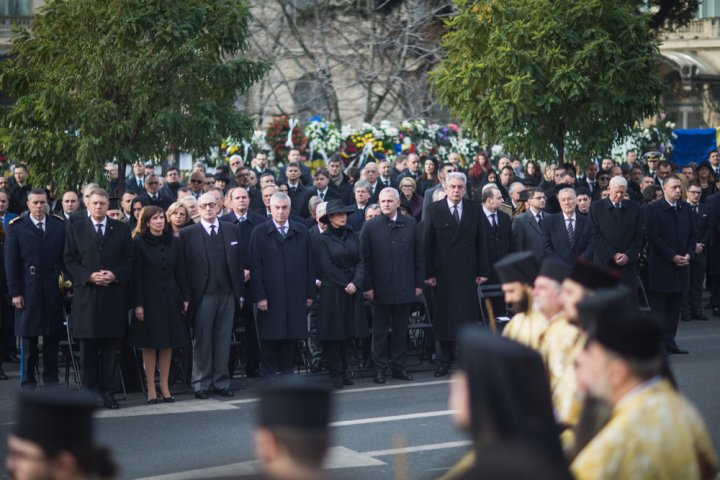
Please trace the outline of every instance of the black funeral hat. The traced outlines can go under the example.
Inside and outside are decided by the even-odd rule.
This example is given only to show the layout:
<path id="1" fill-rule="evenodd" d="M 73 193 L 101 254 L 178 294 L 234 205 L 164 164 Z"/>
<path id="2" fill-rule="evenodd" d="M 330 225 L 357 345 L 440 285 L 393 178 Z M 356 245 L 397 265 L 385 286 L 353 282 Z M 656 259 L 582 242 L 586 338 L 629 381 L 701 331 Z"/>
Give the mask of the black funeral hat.
<path id="1" fill-rule="evenodd" d="M 280 427 L 306 431 L 324 431 L 328 426 L 331 415 L 330 393 L 328 389 L 300 381 L 290 381 L 269 387 L 260 393 L 260 405 L 259 426 L 269 428 Z"/>
<path id="2" fill-rule="evenodd" d="M 594 290 L 602 288 L 610 288 L 614 287 L 619 283 L 620 277 L 618 272 L 609 268 L 595 264 L 587 260 L 579 259 L 573 265 L 567 278 L 572 280 L 578 283 L 587 289 Z"/>
<path id="3" fill-rule="evenodd" d="M 348 214 L 355 211 L 356 209 L 354 205 L 347 206 L 342 200 L 338 199 L 332 199 L 327 202 L 326 211 L 324 215 L 318 220 L 325 224 L 329 224 L 329 215 L 340 213 L 344 213 Z"/>
<path id="4" fill-rule="evenodd" d="M 46 452 L 52 453 L 62 450 L 76 452 L 90 449 L 93 445 L 93 422 L 92 415 L 97 406 L 96 396 L 84 391 L 51 389 L 40 391 L 22 391 L 18 397 L 18 422 L 13 431 L 14 436 L 39 444 Z"/>
<path id="5" fill-rule="evenodd" d="M 108 211 L 109 210 L 120 210 L 121 208 L 120 203 L 120 199 L 116 197 L 113 197 L 109 199 Z"/>
<path id="6" fill-rule="evenodd" d="M 494 264 L 494 267 L 501 283 L 519 282 L 531 285 L 538 273 L 538 261 L 531 252 L 526 251 L 509 254 Z"/>

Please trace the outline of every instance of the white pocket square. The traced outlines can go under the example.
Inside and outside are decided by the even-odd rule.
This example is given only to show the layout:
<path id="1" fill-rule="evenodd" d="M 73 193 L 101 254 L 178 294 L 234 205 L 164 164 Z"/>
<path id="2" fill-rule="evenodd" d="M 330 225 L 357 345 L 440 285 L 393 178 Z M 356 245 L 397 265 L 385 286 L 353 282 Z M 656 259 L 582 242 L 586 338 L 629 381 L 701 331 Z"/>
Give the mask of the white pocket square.
<path id="1" fill-rule="evenodd" d="M 232 246 L 237 245 L 238 243 L 237 241 L 233 241 L 229 244 Z"/>

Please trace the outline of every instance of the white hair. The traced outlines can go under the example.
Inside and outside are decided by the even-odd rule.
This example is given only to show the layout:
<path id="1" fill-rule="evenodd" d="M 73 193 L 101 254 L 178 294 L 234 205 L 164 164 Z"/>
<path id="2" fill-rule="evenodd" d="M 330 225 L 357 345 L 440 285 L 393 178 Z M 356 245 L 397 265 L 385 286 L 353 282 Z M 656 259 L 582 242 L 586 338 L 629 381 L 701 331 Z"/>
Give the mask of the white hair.
<path id="1" fill-rule="evenodd" d="M 325 215 L 327 207 L 327 202 L 320 202 L 316 207 L 315 212 L 316 218 L 320 219 L 319 218 Z"/>
<path id="2" fill-rule="evenodd" d="M 230 156 L 229 161 L 231 162 L 237 159 L 239 159 L 242 165 L 243 161 L 243 158 L 239 155 L 235 154 L 235 155 Z"/>
<path id="3" fill-rule="evenodd" d="M 461 172 L 454 172 L 446 174 L 445 179 L 445 183 L 447 183 L 451 180 L 453 179 L 457 179 L 462 180 L 463 184 L 467 184 L 467 178 L 465 174 Z"/>
<path id="4" fill-rule="evenodd" d="M 381 195 L 384 193 L 390 194 L 393 198 L 394 199 L 399 201 L 400 197 L 398 190 L 393 187 L 385 187 L 380 191 L 379 195 Z"/>
<path id="5" fill-rule="evenodd" d="M 291 200 L 289 196 L 285 193 L 280 191 L 277 191 L 271 196 L 270 201 L 270 205 L 277 204 L 275 203 L 287 201 L 289 208 L 291 205 Z"/>
<path id="6" fill-rule="evenodd" d="M 198 203 L 217 203 L 218 199 L 216 196 L 208 192 L 206 192 L 201 195 L 198 199 Z"/>
<path id="7" fill-rule="evenodd" d="M 628 184 L 626 179 L 622 176 L 615 176 L 610 179 L 609 183 L 609 187 L 612 187 L 619 186 L 627 188 Z"/>
<path id="8" fill-rule="evenodd" d="M 520 188 L 525 186 L 520 182 L 512 182 L 509 188 L 509 193 L 515 193 L 519 187 Z"/>

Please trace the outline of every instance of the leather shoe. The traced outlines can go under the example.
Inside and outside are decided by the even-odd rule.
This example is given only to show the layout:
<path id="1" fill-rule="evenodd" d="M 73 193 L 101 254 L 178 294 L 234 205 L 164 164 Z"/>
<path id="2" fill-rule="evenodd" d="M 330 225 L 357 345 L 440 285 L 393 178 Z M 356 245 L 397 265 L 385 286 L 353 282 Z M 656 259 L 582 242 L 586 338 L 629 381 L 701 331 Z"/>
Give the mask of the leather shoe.
<path id="1" fill-rule="evenodd" d="M 669 344 L 665 346 L 666 351 L 671 354 L 689 354 L 689 351 L 682 349 L 676 344 Z"/>
<path id="2" fill-rule="evenodd" d="M 712 309 L 712 316 L 719 317 L 720 317 L 720 307 L 716 307 Z"/>
<path id="3" fill-rule="evenodd" d="M 195 397 L 198 399 L 203 399 L 201 400 L 207 399 L 209 398 L 208 393 L 206 390 L 199 390 L 195 392 Z"/>
<path id="4" fill-rule="evenodd" d="M 448 375 L 449 371 L 449 367 L 447 366 L 440 366 L 438 367 L 437 367 L 434 373 L 435 378 L 436 377 L 442 377 Z"/>
<path id="5" fill-rule="evenodd" d="M 234 391 L 228 388 L 223 388 L 225 389 L 216 389 L 212 392 L 215 394 L 224 397 L 233 397 L 234 395 Z"/>
<path id="6" fill-rule="evenodd" d="M 700 312 L 695 315 L 692 316 L 693 319 L 703 321 L 708 321 L 709 319 L 708 317 L 701 312 Z"/>
<path id="7" fill-rule="evenodd" d="M 331 384 L 334 389 L 340 389 L 344 388 L 344 385 L 342 377 L 338 376 L 332 376 L 330 377 L 331 381 Z"/>
<path id="8" fill-rule="evenodd" d="M 4 362 L 13 363 L 20 363 L 20 360 L 16 354 L 5 354 L 2 358 L 3 363 Z"/>
<path id="9" fill-rule="evenodd" d="M 404 369 L 400 370 L 394 370 L 392 376 L 393 378 L 402 380 L 409 381 L 413 380 L 413 377 Z"/>
<path id="10" fill-rule="evenodd" d="M 386 379 L 384 373 L 380 372 L 376 372 L 373 378 L 373 382 L 379 384 L 384 384 L 386 383 Z"/>
<path id="11" fill-rule="evenodd" d="M 2 366 L 0 366 L 0 380 L 8 380 L 9 377 L 7 375 L 2 368 Z"/>
<path id="12" fill-rule="evenodd" d="M 350 386 L 354 385 L 354 383 L 347 375 L 343 375 L 342 378 L 342 382 L 344 386 Z"/>
<path id="13" fill-rule="evenodd" d="M 113 410 L 119 409 L 119 405 L 112 394 L 111 393 L 109 394 L 105 394 L 102 396 L 102 400 L 104 407 Z"/>

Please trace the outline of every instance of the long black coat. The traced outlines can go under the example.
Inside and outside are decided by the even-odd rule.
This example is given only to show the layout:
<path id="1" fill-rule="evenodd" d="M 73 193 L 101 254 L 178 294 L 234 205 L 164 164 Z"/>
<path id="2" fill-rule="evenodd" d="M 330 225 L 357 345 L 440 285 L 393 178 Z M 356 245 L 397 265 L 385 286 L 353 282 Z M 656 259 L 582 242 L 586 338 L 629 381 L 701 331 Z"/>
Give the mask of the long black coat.
<path id="1" fill-rule="evenodd" d="M 560 258 L 565 262 L 569 264 L 573 263 L 576 259 L 580 258 L 591 261 L 593 257 L 592 250 L 593 230 L 591 220 L 587 217 L 576 212 L 574 226 L 574 241 L 571 246 L 567 231 L 564 214 L 561 212 L 556 214 L 548 214 L 543 217 L 543 223 L 542 227 L 545 255 L 555 256 Z"/>
<path id="2" fill-rule="evenodd" d="M 63 332 L 63 300 L 58 281 L 60 273 L 64 270 L 63 261 L 66 233 L 65 222 L 49 215 L 45 217 L 45 234 L 41 232 L 27 215 L 13 220 L 7 228 L 4 252 L 8 291 L 10 296 L 24 296 L 25 308 L 15 310 L 15 336 L 33 336 L 58 335 Z"/>
<path id="3" fill-rule="evenodd" d="M 322 234 L 313 237 L 313 255 L 319 268 L 317 276 L 321 282 L 317 326 L 317 335 L 319 341 L 339 341 L 351 338 L 366 338 L 369 333 L 362 292 L 363 278 L 363 262 L 359 236 L 349 229 L 341 236 L 327 230 Z M 349 295 L 344 289 L 351 282 L 357 287 L 355 294 Z"/>
<path id="4" fill-rule="evenodd" d="M 481 216 L 486 246 L 486 261 L 488 266 L 491 266 L 511 252 L 511 225 L 512 221 L 509 215 L 498 210 L 497 215 L 498 228 L 497 232 L 494 231 L 489 220 L 483 211 Z M 491 285 L 500 283 L 497 273 L 494 268 L 491 267 L 487 283 Z"/>
<path id="5" fill-rule="evenodd" d="M 479 322 L 480 314 L 477 292 L 476 277 L 489 277 L 490 271 L 487 263 L 486 244 L 482 224 L 483 210 L 474 202 L 463 199 L 461 221 L 459 227 L 451 214 L 447 201 L 434 202 L 429 206 L 424 226 L 424 237 L 426 257 L 426 278 L 436 278 L 438 284 L 433 290 L 433 331 L 436 339 L 443 341 L 455 341 L 459 330 L 463 325 Z"/>
<path id="6" fill-rule="evenodd" d="M 185 273 L 185 267 L 179 239 L 169 234 L 156 238 L 148 234 L 147 236 L 138 235 L 134 240 L 134 254 L 132 282 L 132 308 L 142 306 L 144 310 L 144 321 L 139 321 L 134 317 L 131 323 L 128 343 L 134 347 L 159 349 L 183 347 L 189 343 L 188 327 L 181 313 L 182 302 L 190 300 Z"/>
<path id="7" fill-rule="evenodd" d="M 709 228 L 709 242 L 706 246 L 708 257 L 708 263 L 707 270 L 709 275 L 714 276 L 720 276 L 720 192 L 709 196 L 706 205 L 712 213 L 712 219 Z"/>
<path id="8" fill-rule="evenodd" d="M 645 220 L 647 237 L 649 244 L 648 262 L 649 270 L 649 280 L 648 291 L 660 293 L 672 293 L 688 291 L 690 287 L 689 266 L 678 267 L 671 260 L 676 255 L 683 255 L 689 254 L 691 258 L 695 255 L 696 236 L 692 220 L 690 206 L 685 202 L 677 201 L 677 211 L 663 198 L 645 207 Z"/>
<path id="9" fill-rule="evenodd" d="M 424 287 L 424 263 L 421 232 L 415 220 L 398 212 L 396 222 L 391 222 L 384 214 L 365 222 L 360 235 L 363 254 L 364 268 L 363 291 L 373 290 L 374 296 L 373 303 L 381 305 L 406 304 L 416 301 L 415 289 Z"/>
<path id="10" fill-rule="evenodd" d="M 248 270 L 250 264 L 249 255 L 249 245 L 251 234 L 255 227 L 268 221 L 267 217 L 248 210 L 245 222 L 239 222 L 235 213 L 231 212 L 223 216 L 219 217 L 219 220 L 232 223 L 239 227 L 241 236 L 241 242 L 244 254 L 243 263 Z M 252 294 L 251 281 L 245 282 L 245 302 L 252 302 L 254 298 Z"/>
<path id="11" fill-rule="evenodd" d="M 188 318 L 192 327 L 209 279 L 210 272 L 206 249 L 205 235 L 208 235 L 201 222 L 180 230 L 180 239 L 182 251 L 182 256 L 185 262 L 190 303 L 188 311 Z M 218 233 L 222 238 L 225 249 L 225 255 L 231 281 L 230 287 L 235 297 L 236 306 L 240 305 L 244 297 L 244 274 L 245 265 L 243 259 L 247 258 L 244 252 L 245 247 L 242 243 L 241 232 L 237 226 L 229 222 L 220 222 Z"/>
<path id="12" fill-rule="evenodd" d="M 126 302 L 126 289 L 131 276 L 133 252 L 133 247 L 129 227 L 121 222 L 108 218 L 102 244 L 98 245 L 95 230 L 89 217 L 68 225 L 64 257 L 65 266 L 72 276 L 74 288 L 73 313 L 72 322 L 74 336 L 81 339 L 104 338 L 124 338 L 126 329 L 128 306 Z M 90 275 L 100 270 L 111 270 L 116 278 L 116 282 L 108 286 L 98 286 L 89 282 Z"/>
<path id="13" fill-rule="evenodd" d="M 607 198 L 590 204 L 589 216 L 593 226 L 593 259 L 594 263 L 619 270 L 626 285 L 635 286 L 637 282 L 637 270 L 636 265 L 641 251 L 644 232 L 644 220 L 639 204 L 629 200 L 622 201 L 618 212 L 613 206 L 612 202 Z M 618 253 L 623 253 L 629 257 L 629 263 L 623 267 L 619 267 L 612 258 Z"/>
<path id="14" fill-rule="evenodd" d="M 251 283 L 255 301 L 268 300 L 268 311 L 257 311 L 257 327 L 260 340 L 305 339 L 308 334 L 306 301 L 315 297 L 315 289 L 311 242 L 306 226 L 289 220 L 289 228 L 285 238 L 278 232 L 273 221 L 268 221 L 254 229 L 250 241 Z"/>

